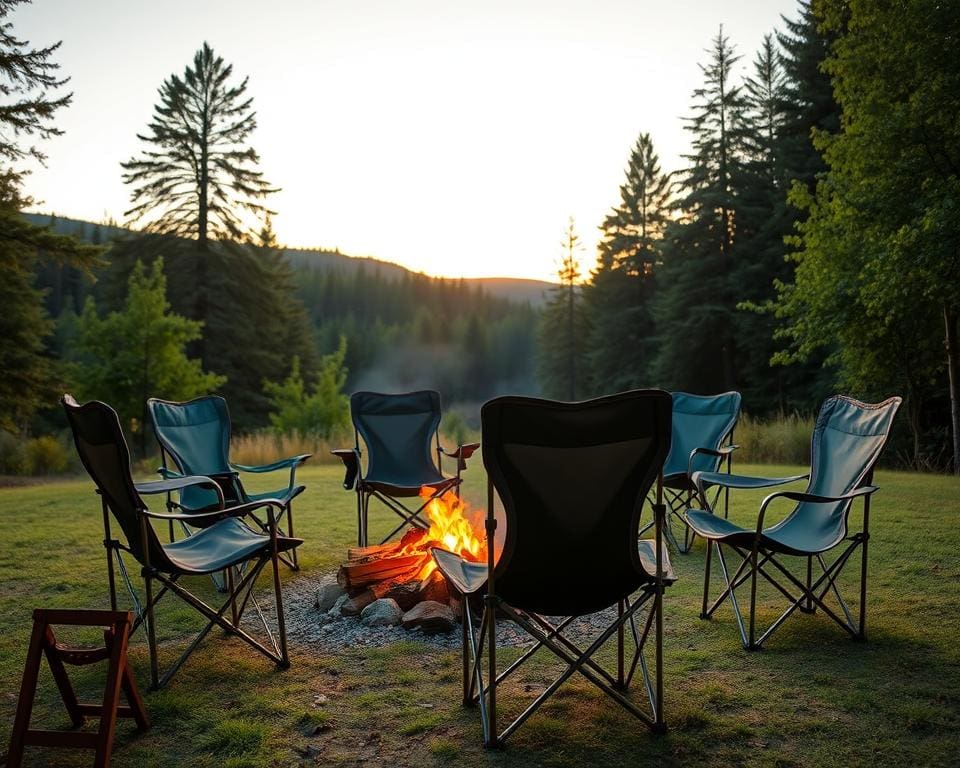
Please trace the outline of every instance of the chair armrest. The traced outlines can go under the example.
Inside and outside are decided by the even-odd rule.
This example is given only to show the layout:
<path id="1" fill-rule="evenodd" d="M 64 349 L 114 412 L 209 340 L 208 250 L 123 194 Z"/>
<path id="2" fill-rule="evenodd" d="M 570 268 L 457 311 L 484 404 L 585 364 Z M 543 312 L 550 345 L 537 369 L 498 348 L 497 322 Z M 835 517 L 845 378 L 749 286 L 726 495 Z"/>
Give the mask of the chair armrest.
<path id="1" fill-rule="evenodd" d="M 692 450 L 688 458 L 688 467 L 687 471 L 688 477 L 693 474 L 692 469 L 694 459 L 696 455 L 701 454 L 722 458 L 729 456 L 732 452 L 740 447 L 738 444 L 721 446 L 718 450 L 705 447 L 697 447 Z"/>
<path id="2" fill-rule="evenodd" d="M 313 455 L 308 453 L 282 459 L 267 465 L 243 465 L 232 463 L 230 464 L 231 468 L 247 473 L 267 473 L 287 468 L 290 470 L 288 484 L 288 490 L 292 489 L 295 484 L 295 476 L 297 468 Z"/>
<path id="3" fill-rule="evenodd" d="M 339 458 L 343 463 L 346 470 L 342 486 L 346 490 L 352 490 L 355 486 L 360 468 L 360 451 L 356 448 L 350 449 L 335 449 L 330 452 Z"/>
<path id="4" fill-rule="evenodd" d="M 222 489 L 216 481 L 206 476 L 186 476 L 179 475 L 162 480 L 139 483 L 134 484 L 135 489 L 139 494 L 146 495 L 176 491 L 191 486 L 205 486 L 215 491 L 217 495 L 220 509 L 224 507 L 224 497 Z"/>
<path id="5" fill-rule="evenodd" d="M 785 498 L 796 502 L 819 503 L 835 503 L 841 501 L 848 501 L 863 496 L 867 496 L 878 490 L 877 486 L 867 485 L 840 496 L 825 496 L 803 492 L 781 491 L 768 495 L 761 504 L 759 513 L 757 530 L 758 534 L 762 532 L 763 522 L 767 508 L 772 501 L 779 498 Z"/>
<path id="6" fill-rule="evenodd" d="M 474 443 L 459 444 L 455 450 L 451 451 L 441 447 L 440 449 L 441 453 L 451 458 L 456 458 L 458 465 L 458 471 L 466 470 L 466 463 L 480 446 L 480 442 L 472 442 Z"/>
<path id="7" fill-rule="evenodd" d="M 273 506 L 279 509 L 283 508 L 282 502 L 276 499 L 262 499 L 226 509 L 192 513 L 168 513 L 152 512 L 145 509 L 140 511 L 147 517 L 157 519 L 192 521 L 233 517 L 243 517 L 260 508 Z"/>
<path id="8" fill-rule="evenodd" d="M 715 485 L 721 486 L 726 488 L 750 490 L 771 487 L 809 478 L 809 474 L 780 477 L 764 477 L 739 475 L 720 472 L 709 472 L 699 471 L 692 474 L 691 479 L 695 484 L 704 488 Z"/>
<path id="9" fill-rule="evenodd" d="M 280 469 L 297 467 L 313 455 L 308 453 L 279 460 L 267 465 L 244 465 L 233 463 L 229 464 L 232 468 L 245 473 L 263 473 L 275 471 Z"/>

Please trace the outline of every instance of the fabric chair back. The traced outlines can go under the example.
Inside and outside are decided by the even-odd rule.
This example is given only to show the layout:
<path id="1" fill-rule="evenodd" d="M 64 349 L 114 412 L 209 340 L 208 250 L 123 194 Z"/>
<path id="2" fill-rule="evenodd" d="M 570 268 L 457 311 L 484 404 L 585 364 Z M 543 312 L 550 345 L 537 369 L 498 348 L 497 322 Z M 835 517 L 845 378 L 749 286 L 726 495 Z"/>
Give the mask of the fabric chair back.
<path id="1" fill-rule="evenodd" d="M 204 396 L 185 402 L 174 402 L 151 398 L 147 402 L 148 410 L 158 442 L 182 475 L 226 476 L 217 478 L 227 500 L 233 502 L 242 501 L 242 493 L 232 478 L 229 460 L 229 446 L 231 434 L 231 422 L 226 401 L 221 396 Z M 217 504 L 218 500 L 215 491 L 206 488 L 188 487 L 181 492 L 181 504 L 188 509 L 203 509 Z"/>
<path id="2" fill-rule="evenodd" d="M 419 391 L 402 394 L 385 394 L 361 391 L 353 394 L 350 399 L 351 417 L 357 433 L 363 440 L 367 449 L 367 467 L 365 477 L 400 486 L 418 486 L 428 479 L 438 479 L 439 471 L 434 460 L 433 451 L 441 414 L 439 393 L 435 391 Z"/>
<path id="3" fill-rule="evenodd" d="M 888 441 L 894 419 L 902 399 L 895 396 L 877 404 L 867 404 L 838 394 L 824 401 L 818 415 L 811 442 L 811 473 L 807 492 L 828 497 L 843 495 L 871 482 L 874 467 Z M 810 549 L 833 546 L 846 536 L 846 519 L 852 502 L 846 501 L 832 504 L 816 504 L 801 502 L 791 517 L 800 517 L 818 544 Z"/>
<path id="4" fill-rule="evenodd" d="M 125 535 L 129 549 L 141 564 L 145 563 L 141 537 L 139 511 L 147 508 L 134 487 L 131 472 L 130 456 L 117 413 L 105 403 L 94 400 L 80 406 L 69 393 L 61 399 L 73 436 L 75 445 L 82 463 Z M 168 562 L 152 527 L 147 523 L 146 530 L 151 564 L 163 568 Z"/>
<path id="5" fill-rule="evenodd" d="M 548 615 L 583 615 L 612 605 L 656 576 L 644 571 L 638 556 L 637 538 L 641 506 L 669 451 L 671 428 L 671 395 L 660 390 L 639 390 L 575 404 L 520 397 L 500 397 L 485 404 L 481 410 L 483 462 L 504 505 L 506 528 L 503 550 L 494 574 L 496 593 L 514 607 Z"/>
<path id="6" fill-rule="evenodd" d="M 672 437 L 670 450 L 664 468 L 664 476 L 687 475 L 690 453 L 696 448 L 718 449 L 732 432 L 739 416 L 741 404 L 741 396 L 739 392 L 732 391 L 712 396 L 702 396 L 679 392 L 673 393 Z M 720 458 L 699 454 L 693 460 L 692 471 L 716 472 L 720 463 Z"/>

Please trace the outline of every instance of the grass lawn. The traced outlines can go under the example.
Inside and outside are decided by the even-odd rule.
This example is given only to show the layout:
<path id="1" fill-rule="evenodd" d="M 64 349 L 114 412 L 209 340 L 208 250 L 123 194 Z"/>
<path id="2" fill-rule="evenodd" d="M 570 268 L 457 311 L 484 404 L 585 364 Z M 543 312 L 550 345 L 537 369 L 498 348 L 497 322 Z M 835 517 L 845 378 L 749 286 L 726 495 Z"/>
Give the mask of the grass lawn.
<path id="1" fill-rule="evenodd" d="M 376 650 L 292 646 L 292 668 L 283 672 L 216 629 L 164 691 L 144 694 L 154 728 L 140 735 L 125 721 L 118 728 L 115 766 L 262 766 L 303 764 L 421 766 L 635 765 L 906 766 L 960 765 L 960 560 L 956 530 L 960 515 L 960 479 L 881 471 L 871 517 L 868 643 L 855 643 L 823 615 L 794 615 L 758 654 L 743 651 L 729 605 L 721 608 L 712 622 L 698 620 L 704 548 L 672 558 L 680 580 L 665 596 L 665 707 L 669 733 L 658 738 L 583 680 L 572 680 L 498 751 L 483 751 L 478 713 L 460 707 L 460 655 L 407 640 Z M 0 752 L 8 741 L 34 607 L 108 607 L 99 504 L 86 479 L 0 490 L 0 517 L 4 522 L 0 574 Z M 314 580 L 334 569 L 355 539 L 354 495 L 341 490 L 338 467 L 309 465 L 297 475 L 309 486 L 296 509 L 297 533 L 305 538 L 299 574 L 284 570 L 285 581 Z M 160 603 L 158 626 L 167 662 L 200 617 L 169 598 Z M 32 722 L 51 728 L 68 724 L 46 669 Z M 89 766 L 91 753 L 27 748 L 27 765 Z M 513 713 L 546 682 L 547 658 L 511 684 Z M 733 499 L 732 518 L 745 524 L 754 518 L 761 494 L 742 493 Z M 142 689 L 149 678 L 145 636 L 138 631 L 130 655 Z M 97 695 L 103 672 L 95 669 L 70 670 L 88 699 Z M 467 472 L 467 499 L 482 506 L 484 479 L 479 460 Z M 772 589 L 760 592 L 760 622 L 778 615 L 780 603 Z M 802 468 L 739 466 L 737 471 L 793 474 Z M 858 568 L 848 568 L 846 595 L 855 603 Z M 860 504 L 850 522 L 860 523 Z"/>

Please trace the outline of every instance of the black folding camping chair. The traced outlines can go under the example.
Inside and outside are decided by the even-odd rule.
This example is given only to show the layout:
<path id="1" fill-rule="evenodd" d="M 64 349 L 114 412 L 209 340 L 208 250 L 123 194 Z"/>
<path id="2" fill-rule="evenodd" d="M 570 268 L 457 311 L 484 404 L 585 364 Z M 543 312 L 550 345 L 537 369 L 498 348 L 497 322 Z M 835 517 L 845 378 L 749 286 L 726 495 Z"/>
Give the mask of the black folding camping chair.
<path id="1" fill-rule="evenodd" d="M 358 546 L 368 546 L 369 499 L 376 498 L 402 520 L 380 543 L 386 542 L 406 526 L 429 527 L 421 515 L 431 500 L 448 491 L 457 491 L 467 462 L 480 443 L 460 444 L 453 452 L 442 448 L 439 441 L 439 427 L 441 412 L 439 392 L 426 390 L 400 394 L 384 394 L 364 391 L 355 393 L 350 397 L 351 416 L 355 429 L 355 448 L 332 451 L 345 463 L 346 471 L 343 487 L 347 490 L 355 489 L 357 496 Z M 454 476 L 443 475 L 440 458 L 444 455 L 457 461 Z M 366 466 L 363 472 L 361 438 L 366 451 Z M 421 489 L 428 489 L 422 496 Z"/>
<path id="2" fill-rule="evenodd" d="M 664 515 L 659 474 L 670 445 L 671 397 L 667 392 L 651 390 L 629 392 L 575 404 L 519 397 L 501 397 L 484 404 L 481 413 L 484 464 L 488 472 L 487 563 L 470 563 L 455 553 L 433 549 L 434 558 L 453 590 L 463 597 L 463 703 L 480 707 L 484 745 L 499 746 L 571 676 L 578 672 L 656 732 L 664 732 L 662 660 L 662 588 L 675 580 L 663 542 Z M 563 671 L 511 724 L 498 731 L 498 692 L 502 683 L 539 649 L 548 649 L 565 664 Z M 503 670 L 497 668 L 497 622 L 507 618 L 535 638 L 535 645 Z M 580 646 L 564 632 L 575 618 L 615 608 L 611 623 Z M 647 492 L 655 482 L 658 496 L 654 540 L 637 540 L 640 515 Z M 495 561 L 494 547 L 496 520 L 494 488 L 502 501 L 506 526 L 502 552 Z M 594 654 L 616 636 L 617 668 L 612 673 L 600 665 Z M 642 674 L 649 709 L 643 709 L 626 694 L 637 668 Z M 652 636 L 655 676 L 650 676 L 647 645 Z M 625 658 L 627 630 L 633 639 L 632 659 Z M 470 606 L 483 608 L 478 629 Z M 486 676 L 481 661 L 485 649 L 487 656 Z"/>
<path id="3" fill-rule="evenodd" d="M 129 451 L 116 412 L 103 402 L 92 401 L 80 406 L 69 394 L 61 398 L 81 461 L 94 483 L 101 500 L 110 594 L 111 610 L 117 610 L 115 563 L 133 599 L 137 615 L 131 632 L 146 622 L 152 688 L 163 687 L 215 625 L 242 640 L 283 669 L 289 666 L 278 561 L 280 552 L 289 552 L 303 541 L 279 535 L 276 517 L 283 505 L 279 500 L 265 499 L 224 509 L 221 487 L 210 477 L 185 477 L 135 484 L 131 475 Z M 155 620 L 155 604 L 170 591 L 207 618 L 207 622 L 175 663 L 161 677 L 158 660 Z M 173 492 L 189 487 L 203 487 L 216 496 L 219 508 L 201 513 L 159 513 L 150 511 L 143 496 Z M 209 605 L 183 585 L 183 577 L 209 574 L 226 572 L 228 595 L 219 609 Z M 272 565 L 278 639 L 274 638 L 253 591 L 257 578 L 267 563 Z M 184 520 L 201 521 L 206 525 L 188 538 L 162 544 L 151 523 Z M 249 605 L 256 609 L 271 647 L 253 637 L 240 624 Z M 124 565 L 123 553 L 135 558 L 144 579 L 144 598 L 142 604 Z M 258 510 L 266 512 L 266 530 L 248 525 L 243 519 Z M 121 530 L 125 541 L 112 537 L 111 515 Z"/>

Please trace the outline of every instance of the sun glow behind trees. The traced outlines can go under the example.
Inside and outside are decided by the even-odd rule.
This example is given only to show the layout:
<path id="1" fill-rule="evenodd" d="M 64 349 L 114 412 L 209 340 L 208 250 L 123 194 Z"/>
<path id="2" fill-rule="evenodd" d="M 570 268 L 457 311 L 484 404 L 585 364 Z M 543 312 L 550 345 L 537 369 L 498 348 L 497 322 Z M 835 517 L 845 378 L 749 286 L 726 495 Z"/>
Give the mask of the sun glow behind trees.
<path id="1" fill-rule="evenodd" d="M 509 275 L 553 279 L 556 273 L 556 242 L 570 213 L 576 217 L 587 253 L 592 257 L 600 223 L 615 198 L 630 148 L 640 130 L 651 132 L 666 170 L 677 170 L 689 144 L 680 117 L 700 76 L 696 63 L 721 22 L 743 51 L 757 50 L 763 35 L 780 23 L 780 13 L 795 14 L 795 0 L 752 0 L 734 5 L 690 0 L 662 4 L 616 1 L 562 5 L 538 0 L 468 4 L 423 0 L 358 4 L 344 0 L 322 3 L 188 3 L 178 0 L 155 4 L 44 0 L 17 10 L 13 21 L 26 39 L 64 39 L 60 57 L 76 99 L 58 120 L 66 135 L 48 143 L 49 169 L 35 169 L 27 191 L 43 202 L 42 210 L 90 220 L 121 216 L 129 206 L 118 164 L 140 151 L 135 137 L 150 118 L 158 84 L 205 39 L 249 81 L 260 124 L 255 137 L 264 176 L 283 190 L 269 200 L 278 213 L 274 225 L 280 242 L 294 246 L 326 246 L 357 255 L 370 255 L 443 276 Z"/>

